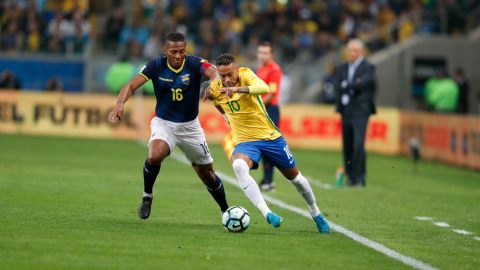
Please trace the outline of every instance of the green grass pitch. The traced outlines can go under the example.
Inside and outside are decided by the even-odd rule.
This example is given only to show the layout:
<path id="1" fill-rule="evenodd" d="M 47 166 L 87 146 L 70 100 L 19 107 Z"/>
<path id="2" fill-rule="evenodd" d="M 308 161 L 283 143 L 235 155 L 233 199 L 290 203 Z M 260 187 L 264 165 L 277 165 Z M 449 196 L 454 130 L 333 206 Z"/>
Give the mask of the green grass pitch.
<path id="1" fill-rule="evenodd" d="M 252 219 L 250 228 L 242 234 L 229 233 L 222 226 L 219 208 L 191 168 L 171 158 L 165 161 L 154 188 L 156 197 L 154 201 L 150 218 L 145 221 L 138 218 L 137 209 L 141 200 L 143 184 L 142 167 L 148 150 L 137 142 L 46 137 L 0 135 L 0 269 L 411 269 L 413 268 L 359 243 L 336 231 L 326 235 L 318 233 L 312 220 L 274 205 L 271 209 L 284 218 L 282 227 L 275 229 L 269 225 L 240 189 L 226 183 L 225 187 L 229 204 L 243 206 L 250 212 Z M 405 157 L 393 157 L 369 154 L 367 189 L 341 188 L 325 189 L 312 185 L 321 211 L 333 222 L 396 251 L 441 269 L 480 269 L 480 241 L 473 238 L 480 237 L 480 173 L 436 163 L 421 161 L 418 172 L 412 172 L 411 161 Z M 341 163 L 341 154 L 336 152 L 293 150 L 293 154 L 303 175 L 334 185 L 335 170 Z M 277 191 L 268 195 L 287 203 L 307 210 L 306 205 L 293 186 L 276 173 Z M 210 145 L 215 168 L 233 177 L 233 172 L 221 146 Z M 456 233 L 451 229 L 459 229 L 474 233 L 469 235 Z M 447 222 L 451 227 L 434 226 L 434 222 Z M 416 220 L 416 216 L 432 217 L 432 221 Z M 262 172 L 256 171 L 251 173 L 258 181 Z"/>

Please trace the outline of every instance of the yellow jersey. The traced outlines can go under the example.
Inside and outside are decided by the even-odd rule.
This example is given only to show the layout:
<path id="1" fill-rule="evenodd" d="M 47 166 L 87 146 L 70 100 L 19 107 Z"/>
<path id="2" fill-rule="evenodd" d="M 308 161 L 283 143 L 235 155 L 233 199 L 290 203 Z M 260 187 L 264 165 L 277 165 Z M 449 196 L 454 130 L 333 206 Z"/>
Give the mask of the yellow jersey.
<path id="1" fill-rule="evenodd" d="M 211 86 L 213 90 L 214 98 L 213 103 L 215 106 L 220 105 L 226 113 L 233 131 L 234 139 L 237 144 L 250 141 L 269 140 L 273 140 L 282 136 L 280 131 L 269 117 L 265 109 L 265 106 L 260 96 L 243 93 L 234 93 L 232 98 L 227 102 L 225 94 L 220 93 L 220 89 L 224 87 L 220 79 L 212 82 Z M 248 68 L 239 68 L 239 80 L 235 87 L 242 87 L 263 84 L 267 87 L 269 86 L 260 79 Z"/>

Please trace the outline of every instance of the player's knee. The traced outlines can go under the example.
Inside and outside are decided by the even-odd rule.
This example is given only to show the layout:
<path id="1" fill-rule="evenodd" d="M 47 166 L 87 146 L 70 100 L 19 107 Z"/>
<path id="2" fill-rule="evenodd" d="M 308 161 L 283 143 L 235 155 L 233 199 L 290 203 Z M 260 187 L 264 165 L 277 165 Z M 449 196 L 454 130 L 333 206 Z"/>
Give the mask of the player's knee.
<path id="1" fill-rule="evenodd" d="M 158 165 L 162 163 L 165 157 L 162 156 L 160 151 L 151 151 L 148 156 L 147 160 L 149 164 L 154 165 Z"/>
<path id="2" fill-rule="evenodd" d="M 243 160 L 241 159 L 237 159 L 233 161 L 232 165 L 234 170 L 236 174 L 244 172 L 248 172 L 249 170 L 248 164 Z"/>

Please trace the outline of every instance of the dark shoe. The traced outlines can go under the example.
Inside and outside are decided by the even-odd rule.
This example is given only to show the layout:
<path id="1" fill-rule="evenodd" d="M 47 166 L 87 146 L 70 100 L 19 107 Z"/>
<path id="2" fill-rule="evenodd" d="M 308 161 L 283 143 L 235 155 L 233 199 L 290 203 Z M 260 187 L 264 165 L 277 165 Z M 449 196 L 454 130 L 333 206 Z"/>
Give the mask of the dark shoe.
<path id="1" fill-rule="evenodd" d="M 358 187 L 362 188 L 365 187 L 365 182 L 361 181 L 363 182 L 358 182 L 353 185 L 354 187 Z"/>
<path id="2" fill-rule="evenodd" d="M 351 179 L 348 179 L 345 184 L 347 186 L 354 186 L 355 182 Z"/>
<path id="3" fill-rule="evenodd" d="M 273 191 L 271 192 L 275 191 L 275 183 L 272 182 L 271 184 L 266 183 L 259 186 L 260 190 L 263 191 Z"/>
<path id="4" fill-rule="evenodd" d="M 260 183 L 257 184 L 260 186 L 265 184 L 269 184 L 269 183 L 266 179 L 262 179 Z"/>
<path id="5" fill-rule="evenodd" d="M 140 205 L 138 210 L 138 214 L 141 219 L 146 219 L 150 216 L 152 201 L 153 201 L 153 197 L 143 197 Z"/>
<path id="6" fill-rule="evenodd" d="M 276 183 L 272 182 L 271 183 L 265 179 L 261 179 L 263 180 L 259 183 L 259 186 L 260 190 L 265 191 L 275 191 L 275 184 Z"/>

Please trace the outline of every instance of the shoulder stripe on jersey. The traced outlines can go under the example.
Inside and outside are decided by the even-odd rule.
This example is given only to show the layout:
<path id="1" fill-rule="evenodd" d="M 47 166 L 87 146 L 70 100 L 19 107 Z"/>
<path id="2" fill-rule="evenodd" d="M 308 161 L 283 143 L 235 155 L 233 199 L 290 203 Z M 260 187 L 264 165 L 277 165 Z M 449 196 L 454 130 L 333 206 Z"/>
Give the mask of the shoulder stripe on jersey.
<path id="1" fill-rule="evenodd" d="M 143 76 L 146 80 L 147 79 L 148 82 L 149 80 L 149 78 L 144 75 L 145 74 L 139 73 L 139 75 Z"/>
<path id="2" fill-rule="evenodd" d="M 181 67 L 178 69 L 177 70 L 173 68 L 169 65 L 168 60 L 167 63 L 168 66 L 173 72 L 178 73 L 183 69 L 185 63 L 186 57 L 183 62 Z"/>
<path id="3" fill-rule="evenodd" d="M 265 115 L 275 129 L 282 135 L 283 135 L 282 133 L 276 126 L 270 118 L 266 112 L 264 108 L 260 99 L 260 97 L 261 96 L 257 95 L 257 98 L 259 102 L 260 106 L 262 109 Z"/>

